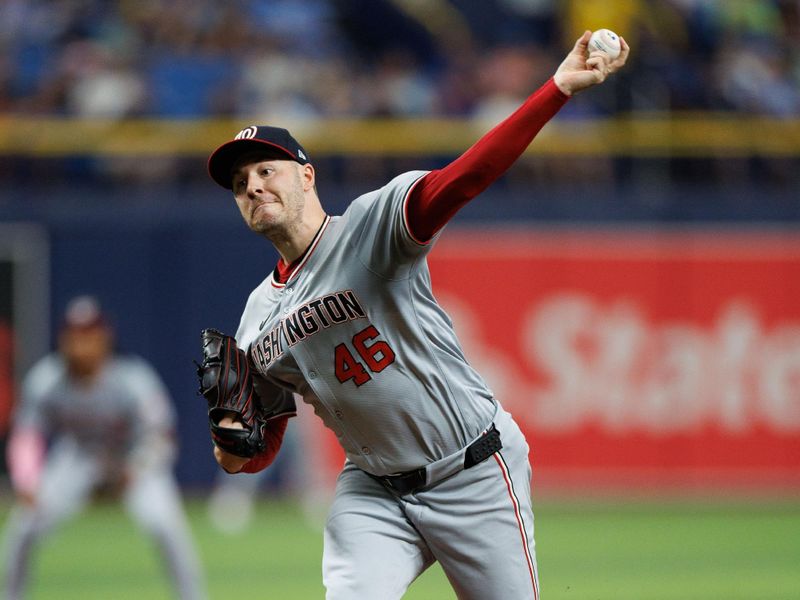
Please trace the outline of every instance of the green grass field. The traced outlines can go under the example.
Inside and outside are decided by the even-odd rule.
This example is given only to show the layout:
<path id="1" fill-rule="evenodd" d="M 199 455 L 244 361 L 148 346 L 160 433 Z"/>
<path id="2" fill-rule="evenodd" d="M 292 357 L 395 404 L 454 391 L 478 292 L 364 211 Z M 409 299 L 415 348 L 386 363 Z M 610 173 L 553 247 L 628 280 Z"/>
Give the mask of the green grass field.
<path id="1" fill-rule="evenodd" d="M 549 600 L 637 600 L 738 599 L 771 600 L 800 598 L 800 503 L 787 501 L 759 502 L 714 502 L 560 503 L 551 501 L 536 506 L 536 538 L 543 597 Z M 321 530 L 305 523 L 299 509 L 289 502 L 261 502 L 251 530 L 237 536 L 216 533 L 210 526 L 201 500 L 188 502 L 192 526 L 206 570 L 210 599 L 271 598 L 284 600 L 324 598 L 320 580 Z M 151 600 L 172 598 L 170 586 L 150 543 L 114 504 L 97 506 L 59 530 L 42 545 L 33 568 L 32 600 Z M 436 565 L 414 583 L 405 598 L 412 600 L 445 600 L 454 598 L 440 569 Z"/>

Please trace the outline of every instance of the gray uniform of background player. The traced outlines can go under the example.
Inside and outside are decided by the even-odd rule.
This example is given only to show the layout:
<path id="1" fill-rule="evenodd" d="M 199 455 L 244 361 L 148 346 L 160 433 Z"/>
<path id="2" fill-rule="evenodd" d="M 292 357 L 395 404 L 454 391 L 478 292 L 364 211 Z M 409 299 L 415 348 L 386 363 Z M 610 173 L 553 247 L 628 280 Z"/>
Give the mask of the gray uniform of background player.
<path id="1" fill-rule="evenodd" d="M 16 505 L 10 516 L 6 534 L 7 569 L 6 598 L 15 599 L 23 595 L 32 545 L 53 527 L 82 509 L 101 485 L 122 485 L 125 506 L 138 523 L 153 536 L 164 553 L 168 568 L 181 599 L 205 598 L 199 562 L 193 546 L 178 490 L 171 471 L 175 453 L 170 430 L 174 420 L 171 404 L 164 385 L 151 367 L 138 357 L 111 357 L 88 388 L 77 384 L 68 377 L 63 359 L 55 354 L 44 358 L 31 369 L 23 382 L 22 399 L 15 417 L 15 427 L 37 431 L 52 438 L 34 507 Z"/>
<path id="2" fill-rule="evenodd" d="M 341 217 L 327 217 L 302 262 L 284 285 L 268 277 L 249 297 L 236 338 L 241 347 L 250 349 L 256 368 L 274 383 L 303 397 L 337 436 L 347 456 L 326 527 L 322 574 L 330 599 L 400 598 L 414 578 L 438 559 L 460 598 L 519 600 L 538 597 L 527 444 L 516 424 L 464 357 L 450 320 L 433 298 L 425 256 L 434 244 L 420 244 L 410 234 L 404 219 L 405 200 L 411 187 L 425 172 L 413 172 L 400 175 L 383 188 L 356 199 Z M 423 491 L 398 497 L 364 472 L 385 476 L 427 465 L 427 486 Z M 503 450 L 476 466 L 463 471 L 464 449 L 494 422 L 501 433 Z M 288 391 L 277 401 L 290 403 Z"/>

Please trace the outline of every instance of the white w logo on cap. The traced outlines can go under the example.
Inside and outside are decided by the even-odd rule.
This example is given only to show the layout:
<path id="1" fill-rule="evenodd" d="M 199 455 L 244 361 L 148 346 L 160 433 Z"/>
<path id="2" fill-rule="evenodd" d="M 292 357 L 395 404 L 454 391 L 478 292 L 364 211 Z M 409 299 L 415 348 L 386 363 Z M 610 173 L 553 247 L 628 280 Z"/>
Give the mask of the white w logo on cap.
<path id="1" fill-rule="evenodd" d="M 257 131 L 257 126 L 250 126 L 238 132 L 234 138 L 235 140 L 244 139 L 252 139 L 256 137 Z"/>

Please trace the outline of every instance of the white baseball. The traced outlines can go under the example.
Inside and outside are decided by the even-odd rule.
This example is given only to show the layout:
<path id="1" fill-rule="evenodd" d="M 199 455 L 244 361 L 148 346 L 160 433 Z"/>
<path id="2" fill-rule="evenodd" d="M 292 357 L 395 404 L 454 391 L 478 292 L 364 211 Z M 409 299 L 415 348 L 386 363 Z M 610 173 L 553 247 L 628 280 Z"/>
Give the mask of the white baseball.
<path id="1" fill-rule="evenodd" d="M 610 59 L 614 60 L 619 56 L 621 48 L 618 35 L 608 29 L 598 29 L 592 33 L 588 44 L 589 52 L 599 50 L 607 53 Z"/>

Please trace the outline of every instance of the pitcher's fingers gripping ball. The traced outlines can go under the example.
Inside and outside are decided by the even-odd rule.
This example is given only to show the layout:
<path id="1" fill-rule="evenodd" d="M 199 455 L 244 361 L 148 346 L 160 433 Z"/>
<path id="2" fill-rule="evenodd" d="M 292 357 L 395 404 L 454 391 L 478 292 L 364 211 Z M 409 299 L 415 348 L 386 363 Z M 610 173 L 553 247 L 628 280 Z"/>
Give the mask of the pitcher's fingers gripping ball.
<path id="1" fill-rule="evenodd" d="M 609 29 L 598 29 L 591 34 L 587 46 L 588 58 L 586 62 L 587 66 L 597 70 L 603 74 L 602 79 L 616 72 L 626 63 L 630 48 L 623 38 Z"/>
<path id="2" fill-rule="evenodd" d="M 599 29 L 593 32 L 589 40 L 588 48 L 590 52 L 598 50 L 606 53 L 611 61 L 619 57 L 621 50 L 621 44 L 619 36 L 609 29 Z"/>
<path id="3" fill-rule="evenodd" d="M 204 329 L 202 333 L 203 361 L 198 366 L 197 373 L 200 385 L 199 393 L 207 399 L 209 424 L 214 444 L 224 451 L 237 456 L 249 458 L 263 451 L 265 447 L 263 432 L 265 421 L 263 417 L 259 398 L 254 388 L 253 379 L 246 354 L 237 345 L 235 339 L 214 329 Z M 220 426 L 220 423 L 226 416 L 240 423 L 244 426 L 240 429 Z"/>

